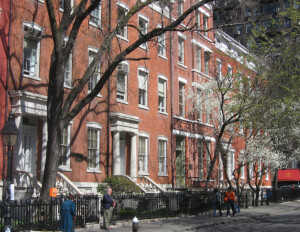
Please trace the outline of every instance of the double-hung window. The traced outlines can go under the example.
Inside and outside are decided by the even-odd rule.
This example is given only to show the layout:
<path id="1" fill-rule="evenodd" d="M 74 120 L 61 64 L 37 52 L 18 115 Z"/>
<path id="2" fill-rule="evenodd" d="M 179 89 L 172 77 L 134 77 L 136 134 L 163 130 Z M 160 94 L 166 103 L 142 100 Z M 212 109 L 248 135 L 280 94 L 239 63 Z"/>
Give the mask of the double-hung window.
<path id="1" fill-rule="evenodd" d="M 233 178 L 233 174 L 235 167 L 235 163 L 234 165 L 235 159 L 235 153 L 231 151 L 229 151 L 227 159 L 227 170 L 228 170 L 227 174 L 229 179 L 231 180 Z"/>
<path id="2" fill-rule="evenodd" d="M 166 58 L 166 36 L 164 32 L 163 34 L 159 35 L 158 38 L 158 55 L 164 58 Z"/>
<path id="3" fill-rule="evenodd" d="M 139 106 L 144 107 L 148 107 L 148 70 L 144 69 L 146 68 L 142 68 L 138 70 L 138 76 L 139 94 Z"/>
<path id="4" fill-rule="evenodd" d="M 145 16 L 139 15 L 138 20 L 139 26 L 138 24 L 139 28 L 139 38 L 141 38 L 147 33 L 148 29 L 148 23 L 149 21 Z M 146 42 L 142 44 L 139 46 L 144 49 L 147 49 L 147 42 Z"/>
<path id="5" fill-rule="evenodd" d="M 196 55 L 195 60 L 195 69 L 200 72 L 201 72 L 201 47 L 199 46 L 195 46 L 195 57 Z"/>
<path id="6" fill-rule="evenodd" d="M 59 159 L 59 169 L 65 171 L 70 170 L 70 144 L 71 128 L 71 124 L 69 125 L 63 129 L 62 133 L 61 142 L 61 153 Z"/>
<path id="7" fill-rule="evenodd" d="M 208 16 L 204 14 L 203 17 L 203 24 L 204 36 L 207 37 L 208 37 L 208 30 L 207 32 L 208 28 Z"/>
<path id="8" fill-rule="evenodd" d="M 59 3 L 59 9 L 60 11 L 64 11 L 64 4 L 65 0 L 60 0 Z M 70 2 L 70 6 L 72 10 L 74 4 L 74 0 L 71 0 Z M 68 1 L 70 0 L 66 0 Z"/>
<path id="9" fill-rule="evenodd" d="M 99 4 L 90 14 L 89 24 L 95 27 L 100 28 L 101 26 L 101 3 L 99 3 Z"/>
<path id="10" fill-rule="evenodd" d="M 211 144 L 208 142 L 206 142 L 206 167 L 207 175 L 211 166 L 211 160 L 212 162 L 211 155 L 211 147 L 210 149 Z"/>
<path id="11" fill-rule="evenodd" d="M 222 64 L 221 60 L 217 60 L 216 64 L 217 62 L 217 80 L 221 81 L 222 79 Z"/>
<path id="12" fill-rule="evenodd" d="M 158 111 L 162 113 L 166 113 L 166 92 L 167 94 L 166 87 L 166 82 L 167 84 L 166 78 L 162 77 L 159 77 L 158 80 Z"/>
<path id="13" fill-rule="evenodd" d="M 138 154 L 138 168 L 139 174 L 147 174 L 148 172 L 148 152 L 149 154 L 148 145 L 148 139 L 149 139 L 148 135 L 140 134 L 142 135 L 139 135 Z"/>
<path id="14" fill-rule="evenodd" d="M 204 53 L 204 73 L 207 75 L 211 74 L 210 73 L 210 53 L 206 51 Z"/>
<path id="15" fill-rule="evenodd" d="M 185 83 L 180 81 L 179 82 L 179 116 L 181 117 L 185 117 Z"/>
<path id="16" fill-rule="evenodd" d="M 127 101 L 127 81 L 129 66 L 126 62 L 123 62 L 118 65 L 117 76 L 117 99 L 121 101 Z"/>
<path id="17" fill-rule="evenodd" d="M 166 161 L 167 153 L 167 140 L 164 138 L 159 138 L 158 141 L 158 159 L 159 175 L 166 175 L 167 173 L 167 159 Z"/>
<path id="18" fill-rule="evenodd" d="M 202 89 L 198 88 L 197 89 L 197 104 L 198 116 L 198 120 L 199 122 L 203 122 L 203 104 L 202 100 L 203 94 Z"/>
<path id="19" fill-rule="evenodd" d="M 179 17 L 183 14 L 184 10 L 184 0 L 178 0 L 178 9 L 177 14 L 178 12 L 178 17 Z"/>
<path id="20" fill-rule="evenodd" d="M 100 159 L 100 132 L 102 128 L 103 127 L 99 124 L 95 122 L 88 122 L 87 124 L 88 132 L 87 130 L 88 135 L 87 136 L 87 165 L 88 171 L 100 171 L 100 165 L 99 167 Z"/>
<path id="21" fill-rule="evenodd" d="M 64 87 L 71 88 L 72 86 L 72 53 L 71 53 L 68 58 L 67 64 L 66 64 L 64 72 Z M 65 47 L 68 40 L 67 36 L 64 40 L 64 47 Z"/>
<path id="22" fill-rule="evenodd" d="M 127 27 L 126 25 L 122 26 L 120 25 L 122 20 L 124 19 L 128 11 L 129 11 L 127 6 L 123 5 L 125 4 L 118 3 L 118 14 L 117 18 L 118 26 L 117 35 L 125 39 L 127 39 Z"/>
<path id="23" fill-rule="evenodd" d="M 24 32 L 23 53 L 23 63 L 22 70 L 23 76 L 24 76 L 39 80 L 39 70 L 40 48 L 40 43 L 42 32 L 42 28 L 38 25 L 32 22 L 24 22 L 23 24 L 24 28 Z"/>
<path id="24" fill-rule="evenodd" d="M 184 62 L 185 58 L 185 43 L 184 45 L 186 37 L 182 34 L 180 34 L 182 33 L 178 34 L 178 63 L 182 65 L 184 65 L 185 61 Z"/>
<path id="25" fill-rule="evenodd" d="M 201 15 L 200 11 L 196 11 L 195 19 L 196 21 L 196 27 L 197 33 L 199 33 L 201 29 Z"/>
<path id="26" fill-rule="evenodd" d="M 100 62 L 96 62 L 98 63 L 96 64 L 93 72 L 89 80 L 88 86 L 88 90 L 91 91 L 92 91 L 97 83 L 100 79 Z M 96 48 L 91 48 L 90 46 L 89 51 L 89 66 L 93 61 L 94 60 L 96 53 L 97 55 L 98 49 Z"/>

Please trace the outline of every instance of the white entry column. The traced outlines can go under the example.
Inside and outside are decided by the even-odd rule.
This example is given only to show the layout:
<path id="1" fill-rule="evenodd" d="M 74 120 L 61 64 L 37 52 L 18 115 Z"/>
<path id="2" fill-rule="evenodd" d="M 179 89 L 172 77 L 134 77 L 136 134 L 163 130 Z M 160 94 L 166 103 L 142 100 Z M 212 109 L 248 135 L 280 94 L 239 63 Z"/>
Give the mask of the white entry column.
<path id="1" fill-rule="evenodd" d="M 137 176 L 137 134 L 133 134 L 131 137 L 131 147 L 130 170 L 130 176 L 133 178 Z"/>
<path id="2" fill-rule="evenodd" d="M 120 133 L 119 131 L 115 131 L 113 134 L 113 165 L 112 167 L 113 171 L 113 175 L 120 175 L 120 169 L 121 171 L 120 163 L 121 165 L 120 158 Z"/>

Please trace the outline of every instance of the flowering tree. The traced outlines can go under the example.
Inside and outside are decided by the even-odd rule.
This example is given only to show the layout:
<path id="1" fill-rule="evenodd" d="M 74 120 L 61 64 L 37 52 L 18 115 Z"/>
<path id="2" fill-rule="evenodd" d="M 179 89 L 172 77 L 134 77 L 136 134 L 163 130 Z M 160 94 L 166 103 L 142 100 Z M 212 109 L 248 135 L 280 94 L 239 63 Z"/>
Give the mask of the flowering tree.
<path id="1" fill-rule="evenodd" d="M 246 162 L 247 172 L 247 182 L 250 187 L 255 193 L 255 201 L 256 205 L 258 205 L 260 189 L 262 184 L 263 176 L 268 174 L 270 170 L 275 170 L 283 166 L 286 162 L 286 158 L 283 153 L 275 149 L 274 143 L 272 141 L 269 135 L 265 133 L 259 134 L 255 134 L 253 133 L 246 141 L 245 151 L 241 159 Z"/>

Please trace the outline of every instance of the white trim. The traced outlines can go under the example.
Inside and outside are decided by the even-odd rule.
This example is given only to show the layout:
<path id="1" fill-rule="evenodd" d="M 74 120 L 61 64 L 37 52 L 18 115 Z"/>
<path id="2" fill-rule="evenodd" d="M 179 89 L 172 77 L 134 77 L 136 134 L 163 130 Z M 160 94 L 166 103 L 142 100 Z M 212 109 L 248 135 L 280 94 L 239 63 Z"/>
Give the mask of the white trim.
<path id="1" fill-rule="evenodd" d="M 178 32 L 178 37 L 182 38 L 182 39 L 186 40 L 186 36 L 180 32 Z"/>
<path id="2" fill-rule="evenodd" d="M 118 0 L 116 4 L 122 7 L 128 11 L 131 9 L 124 3 L 119 1 Z"/>
<path id="3" fill-rule="evenodd" d="M 100 123 L 96 122 L 88 122 L 86 123 L 87 127 L 97 128 L 96 129 L 102 130 L 102 125 Z"/>
<path id="4" fill-rule="evenodd" d="M 210 17 L 210 14 L 203 9 L 201 8 L 199 8 L 197 9 L 208 17 Z"/>
<path id="5" fill-rule="evenodd" d="M 199 134 L 195 134 L 183 131 L 177 130 L 173 130 L 173 135 L 178 135 L 186 137 L 199 139 L 203 140 L 204 138 L 204 136 Z"/>
<path id="6" fill-rule="evenodd" d="M 158 74 L 158 78 L 165 79 L 163 80 L 168 81 L 168 78 L 163 74 Z"/>
<path id="7" fill-rule="evenodd" d="M 209 48 L 195 39 L 193 39 L 192 38 L 191 43 L 203 48 L 204 49 L 204 53 L 205 52 L 213 53 L 213 51 Z"/>
<path id="8" fill-rule="evenodd" d="M 178 79 L 179 82 L 185 84 L 187 84 L 187 80 L 179 76 Z"/>
<path id="9" fill-rule="evenodd" d="M 192 82 L 192 86 L 197 88 L 203 90 L 206 88 L 201 85 L 201 84 L 194 82 Z"/>

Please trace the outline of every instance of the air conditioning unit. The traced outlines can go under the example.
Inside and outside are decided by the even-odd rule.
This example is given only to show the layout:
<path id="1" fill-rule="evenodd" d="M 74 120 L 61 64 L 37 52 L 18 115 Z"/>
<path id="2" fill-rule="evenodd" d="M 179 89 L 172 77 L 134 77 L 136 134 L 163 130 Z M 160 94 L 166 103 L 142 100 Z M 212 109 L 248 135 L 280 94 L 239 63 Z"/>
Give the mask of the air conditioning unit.
<path id="1" fill-rule="evenodd" d="M 128 73 L 129 72 L 129 68 L 128 64 L 124 63 L 120 63 L 119 65 L 118 63 L 117 70 L 119 72 Z"/>

